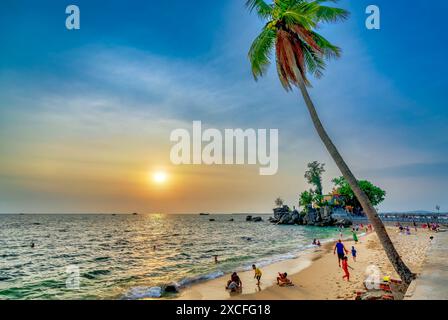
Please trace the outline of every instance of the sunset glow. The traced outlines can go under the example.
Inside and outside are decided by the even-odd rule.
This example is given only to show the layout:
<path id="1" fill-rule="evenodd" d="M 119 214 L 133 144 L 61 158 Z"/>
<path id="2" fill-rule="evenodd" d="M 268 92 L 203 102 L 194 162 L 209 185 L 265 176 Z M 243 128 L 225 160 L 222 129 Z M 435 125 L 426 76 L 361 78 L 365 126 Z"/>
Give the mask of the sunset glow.
<path id="1" fill-rule="evenodd" d="M 153 173 L 152 178 L 153 182 L 155 182 L 157 184 L 164 184 L 166 182 L 168 177 L 166 172 L 162 171 L 157 171 Z"/>

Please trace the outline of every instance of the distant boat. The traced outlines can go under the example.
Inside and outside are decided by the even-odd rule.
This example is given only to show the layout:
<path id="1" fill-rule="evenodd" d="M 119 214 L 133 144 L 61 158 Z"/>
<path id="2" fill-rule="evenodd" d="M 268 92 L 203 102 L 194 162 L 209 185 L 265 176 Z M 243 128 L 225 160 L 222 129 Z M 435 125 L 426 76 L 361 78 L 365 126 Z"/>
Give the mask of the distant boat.
<path id="1" fill-rule="evenodd" d="M 206 216 L 210 214 L 208 213 L 199 213 L 199 215 L 201 215 Z"/>
<path id="2" fill-rule="evenodd" d="M 137 215 L 139 214 L 135 212 L 133 213 L 131 214 L 133 215 Z"/>
<path id="3" fill-rule="evenodd" d="M 215 221 L 215 219 L 209 219 L 209 221 Z"/>

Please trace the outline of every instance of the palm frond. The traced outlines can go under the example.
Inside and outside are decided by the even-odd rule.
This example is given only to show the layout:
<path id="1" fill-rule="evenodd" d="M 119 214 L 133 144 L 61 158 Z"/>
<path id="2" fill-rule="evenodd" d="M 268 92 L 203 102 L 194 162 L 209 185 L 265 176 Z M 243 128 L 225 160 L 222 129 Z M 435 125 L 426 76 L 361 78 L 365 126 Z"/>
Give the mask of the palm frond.
<path id="1" fill-rule="evenodd" d="M 264 75 L 270 63 L 270 55 L 275 42 L 276 36 L 276 32 L 271 28 L 267 25 L 262 31 L 252 44 L 248 54 L 251 63 L 253 76 L 257 81 L 258 77 L 259 77 Z"/>
<path id="2" fill-rule="evenodd" d="M 246 5 L 251 13 L 254 9 L 256 11 L 260 18 L 267 19 L 268 19 L 272 16 L 273 6 L 268 4 L 263 0 L 248 0 L 246 1 Z"/>
<path id="3" fill-rule="evenodd" d="M 322 22 L 329 23 L 343 21 L 347 19 L 349 17 L 350 13 L 346 10 L 341 8 L 337 8 L 326 6 L 319 5 L 317 9 L 315 14 L 317 19 L 317 22 Z"/>
<path id="4" fill-rule="evenodd" d="M 332 44 L 325 38 L 321 35 L 313 31 L 311 31 L 312 36 L 314 39 L 317 45 L 320 47 L 323 54 L 327 59 L 335 58 L 339 58 L 341 54 L 341 49 L 338 47 Z"/>

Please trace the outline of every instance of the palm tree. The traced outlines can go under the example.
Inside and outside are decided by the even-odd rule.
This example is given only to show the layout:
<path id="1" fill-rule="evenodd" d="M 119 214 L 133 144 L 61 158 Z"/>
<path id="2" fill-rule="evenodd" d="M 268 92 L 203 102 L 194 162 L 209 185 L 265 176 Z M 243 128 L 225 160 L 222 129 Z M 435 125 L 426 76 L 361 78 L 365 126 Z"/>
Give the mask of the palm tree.
<path id="1" fill-rule="evenodd" d="M 342 21 L 348 18 L 349 12 L 343 9 L 322 5 L 328 0 L 274 0 L 271 4 L 261 0 L 247 0 L 246 4 L 250 11 L 255 11 L 261 19 L 268 20 L 261 32 L 252 44 L 248 54 L 255 80 L 264 75 L 268 68 L 271 58 L 271 53 L 274 48 L 278 75 L 281 83 L 287 91 L 291 91 L 294 87 L 298 87 L 303 97 L 315 128 L 319 136 L 344 177 L 349 184 L 374 228 L 383 247 L 391 263 L 405 284 L 409 284 L 415 276 L 401 259 L 375 209 L 366 195 L 360 188 L 356 179 L 325 130 L 320 120 L 314 105 L 306 88 L 311 86 L 307 77 L 308 73 L 318 78 L 322 77 L 326 64 L 326 59 L 340 57 L 340 49 L 315 31 L 319 24 Z"/>

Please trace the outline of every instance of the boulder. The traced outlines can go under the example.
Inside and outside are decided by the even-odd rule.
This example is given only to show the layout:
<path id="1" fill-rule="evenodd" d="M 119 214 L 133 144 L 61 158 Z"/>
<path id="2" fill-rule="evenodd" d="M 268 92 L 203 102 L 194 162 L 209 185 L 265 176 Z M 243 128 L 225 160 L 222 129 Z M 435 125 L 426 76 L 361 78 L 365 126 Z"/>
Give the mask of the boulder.
<path id="1" fill-rule="evenodd" d="M 255 217 L 251 220 L 255 222 L 260 222 L 264 220 L 260 217 Z"/>
<path id="2" fill-rule="evenodd" d="M 280 221 L 278 220 L 277 219 L 273 217 L 269 217 L 268 220 L 269 222 L 273 223 L 277 223 Z"/>
<path id="3" fill-rule="evenodd" d="M 295 210 L 291 213 L 291 217 L 293 224 L 303 225 L 303 216 L 296 210 Z"/>
<path id="4" fill-rule="evenodd" d="M 252 217 L 253 216 L 250 215 L 246 216 L 246 221 L 252 221 Z"/>
<path id="5" fill-rule="evenodd" d="M 179 292 L 178 287 L 174 284 L 168 284 L 170 285 L 166 285 L 164 289 L 164 292 L 169 293 L 177 293 Z"/>
<path id="6" fill-rule="evenodd" d="M 292 224 L 292 219 L 290 215 L 288 214 L 286 214 L 282 216 L 279 221 L 279 224 Z"/>

